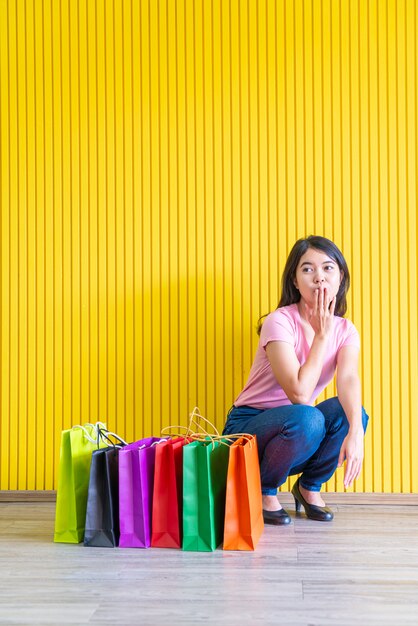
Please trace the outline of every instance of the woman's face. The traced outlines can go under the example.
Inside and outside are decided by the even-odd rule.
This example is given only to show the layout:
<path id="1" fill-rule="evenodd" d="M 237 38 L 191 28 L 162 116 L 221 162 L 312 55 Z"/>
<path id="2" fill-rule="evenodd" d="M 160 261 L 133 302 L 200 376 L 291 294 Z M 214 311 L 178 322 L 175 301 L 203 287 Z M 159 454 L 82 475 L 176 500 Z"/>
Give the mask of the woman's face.
<path id="1" fill-rule="evenodd" d="M 325 290 L 331 300 L 338 292 L 343 276 L 343 271 L 339 269 L 338 263 L 326 254 L 310 247 L 301 258 L 297 268 L 294 283 L 300 292 L 301 296 L 312 308 L 315 304 L 317 288 Z"/>

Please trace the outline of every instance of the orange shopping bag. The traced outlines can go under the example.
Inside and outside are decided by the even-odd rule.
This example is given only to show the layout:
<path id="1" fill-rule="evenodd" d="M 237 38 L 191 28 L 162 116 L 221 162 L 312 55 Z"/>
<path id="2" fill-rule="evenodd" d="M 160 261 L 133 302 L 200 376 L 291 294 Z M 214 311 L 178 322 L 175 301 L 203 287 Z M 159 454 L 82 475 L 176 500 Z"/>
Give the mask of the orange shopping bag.
<path id="1" fill-rule="evenodd" d="M 264 524 L 262 512 L 262 501 L 260 473 L 256 437 L 255 435 L 249 435 L 240 438 L 231 444 L 227 476 L 225 514 L 224 537 L 223 550 L 254 550 L 264 529 Z"/>

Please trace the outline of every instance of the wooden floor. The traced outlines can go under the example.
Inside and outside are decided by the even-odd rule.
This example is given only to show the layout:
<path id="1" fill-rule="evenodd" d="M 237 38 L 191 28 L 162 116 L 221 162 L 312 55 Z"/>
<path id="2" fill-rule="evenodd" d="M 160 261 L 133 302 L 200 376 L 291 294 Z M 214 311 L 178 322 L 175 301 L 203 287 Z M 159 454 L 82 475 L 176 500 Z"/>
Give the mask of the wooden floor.
<path id="1" fill-rule="evenodd" d="M 414 506 L 333 505 L 335 517 L 332 523 L 313 522 L 300 515 L 296 518 L 291 506 L 292 524 L 288 527 L 267 527 L 256 551 L 251 553 L 235 552 L 194 553 L 171 550 L 102 549 L 52 543 L 54 503 L 0 503 L 0 624 L 106 624 L 111 625 L 122 624 L 215 624 L 226 625 L 281 624 L 287 626 L 384 626 L 418 625 L 418 508 Z"/>

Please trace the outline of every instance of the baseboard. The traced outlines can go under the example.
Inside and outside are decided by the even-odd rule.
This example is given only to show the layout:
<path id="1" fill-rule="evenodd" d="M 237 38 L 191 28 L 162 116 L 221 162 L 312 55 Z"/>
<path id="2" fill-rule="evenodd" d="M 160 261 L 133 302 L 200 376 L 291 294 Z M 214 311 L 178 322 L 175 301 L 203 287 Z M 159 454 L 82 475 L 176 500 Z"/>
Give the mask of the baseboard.
<path id="1" fill-rule="evenodd" d="M 323 495 L 328 505 L 329 504 L 372 505 L 405 505 L 418 506 L 418 494 L 402 493 L 351 493 L 324 492 Z M 0 502 L 55 502 L 56 498 L 56 491 L 52 490 L 45 491 L 13 490 L 8 491 L 0 491 Z M 293 502 L 293 497 L 291 493 L 287 492 L 280 492 L 280 502 L 285 505 Z"/>
<path id="2" fill-rule="evenodd" d="M 43 491 L 37 490 L 4 490 L 0 492 L 0 502 L 56 502 L 56 490 L 47 490 Z"/>
<path id="3" fill-rule="evenodd" d="M 372 493 L 322 492 L 322 495 L 327 504 L 332 505 L 344 504 L 355 505 L 386 505 L 390 506 L 405 505 L 418 506 L 418 494 L 403 493 Z M 288 504 L 294 502 L 293 495 L 289 492 L 284 492 L 279 494 L 280 504 Z"/>

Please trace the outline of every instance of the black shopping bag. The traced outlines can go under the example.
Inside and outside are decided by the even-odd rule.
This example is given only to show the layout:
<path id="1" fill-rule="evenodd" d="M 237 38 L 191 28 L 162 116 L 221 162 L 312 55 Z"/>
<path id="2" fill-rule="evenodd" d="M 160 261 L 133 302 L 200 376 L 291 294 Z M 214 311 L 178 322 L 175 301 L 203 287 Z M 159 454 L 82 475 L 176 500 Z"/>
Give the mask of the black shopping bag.
<path id="1" fill-rule="evenodd" d="M 92 455 L 88 493 L 84 542 L 84 546 L 107 547 L 114 547 L 118 545 L 120 532 L 119 530 L 118 461 L 119 448 L 113 446 L 107 448 L 95 450 Z"/>

